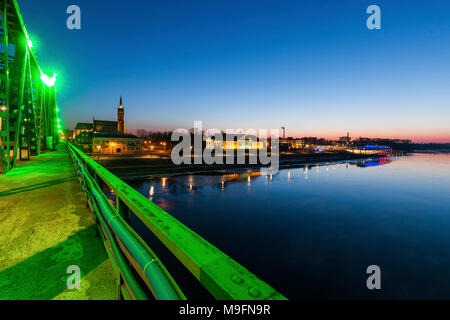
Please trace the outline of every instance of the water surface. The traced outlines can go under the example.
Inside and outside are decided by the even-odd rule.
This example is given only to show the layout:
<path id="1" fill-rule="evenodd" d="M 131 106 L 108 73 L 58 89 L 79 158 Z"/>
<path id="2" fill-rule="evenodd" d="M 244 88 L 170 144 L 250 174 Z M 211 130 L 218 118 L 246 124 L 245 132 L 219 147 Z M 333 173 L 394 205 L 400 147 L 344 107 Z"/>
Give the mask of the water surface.
<path id="1" fill-rule="evenodd" d="M 142 181 L 128 182 L 141 193 L 260 277 L 289 298 L 450 298 L 450 154 L 416 154 L 412 156 L 391 159 L 379 166 L 377 162 L 332 164 L 282 170 L 275 176 L 266 176 L 258 172 L 220 175 L 189 175 Z M 369 291 L 366 286 L 366 268 L 373 264 L 381 267 L 381 290 Z M 150 237 L 142 226 L 133 218 L 135 228 L 146 238 Z M 166 260 L 166 265 L 171 272 L 171 261 Z M 183 288 L 175 267 L 175 277 Z"/>

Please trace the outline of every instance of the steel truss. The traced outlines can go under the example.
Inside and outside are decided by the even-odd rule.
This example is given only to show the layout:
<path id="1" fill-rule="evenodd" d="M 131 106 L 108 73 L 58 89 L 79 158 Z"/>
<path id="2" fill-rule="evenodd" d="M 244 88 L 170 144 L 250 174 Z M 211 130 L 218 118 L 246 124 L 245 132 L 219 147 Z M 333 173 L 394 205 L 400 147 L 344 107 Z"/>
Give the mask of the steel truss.
<path id="1" fill-rule="evenodd" d="M 53 150 L 62 135 L 58 117 L 58 110 L 56 98 L 56 89 L 54 83 L 56 75 L 52 78 L 41 70 L 32 48 L 32 43 L 29 38 L 16 0 L 0 0 L 0 119 L 0 173 L 5 173 L 17 166 L 17 160 L 25 160 L 47 150 Z"/>

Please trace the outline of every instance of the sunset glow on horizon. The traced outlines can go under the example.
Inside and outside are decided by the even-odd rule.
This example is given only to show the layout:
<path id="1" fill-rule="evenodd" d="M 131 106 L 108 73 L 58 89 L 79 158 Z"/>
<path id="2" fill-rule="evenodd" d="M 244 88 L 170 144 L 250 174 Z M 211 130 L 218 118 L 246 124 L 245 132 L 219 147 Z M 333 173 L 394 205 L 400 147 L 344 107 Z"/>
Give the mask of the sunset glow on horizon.
<path id="1" fill-rule="evenodd" d="M 170 1 L 159 2 L 131 0 L 124 3 L 121 11 L 104 0 L 92 1 L 78 0 L 83 13 L 83 28 L 75 33 L 60 26 L 60 14 L 65 11 L 65 4 L 58 0 L 49 0 L 42 4 L 32 0 L 23 0 L 24 19 L 29 22 L 31 39 L 37 39 L 36 54 L 41 63 L 58 72 L 58 101 L 62 107 L 62 121 L 71 129 L 78 122 L 89 122 L 93 119 L 114 120 L 119 97 L 123 96 L 127 129 L 130 133 L 140 129 L 156 131 L 192 127 L 193 120 L 202 120 L 208 128 L 279 128 L 286 125 L 288 136 L 314 136 L 335 139 L 349 132 L 352 137 L 381 137 L 410 139 L 416 142 L 450 142 L 450 58 L 450 30 L 448 26 L 449 1 L 435 1 L 431 7 L 424 1 L 378 1 L 383 17 L 381 30 L 369 30 L 366 26 L 366 3 L 350 0 L 323 3 L 291 0 L 254 2 L 249 0 L 214 2 L 201 0 L 194 3 Z"/>

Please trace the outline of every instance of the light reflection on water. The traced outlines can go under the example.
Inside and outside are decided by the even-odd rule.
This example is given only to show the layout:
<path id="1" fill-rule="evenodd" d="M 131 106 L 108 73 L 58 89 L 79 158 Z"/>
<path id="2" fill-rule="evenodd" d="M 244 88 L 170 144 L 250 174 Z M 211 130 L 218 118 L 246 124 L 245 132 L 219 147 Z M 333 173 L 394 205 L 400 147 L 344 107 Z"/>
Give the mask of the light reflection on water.
<path id="1" fill-rule="evenodd" d="M 450 154 L 418 154 L 413 156 L 375 161 L 305 166 L 280 170 L 279 174 L 267 176 L 257 172 L 231 173 L 219 175 L 187 175 L 140 182 L 129 182 L 137 190 L 284 294 L 291 298 L 450 298 Z M 366 289 L 366 267 L 372 264 L 380 265 L 382 274 L 382 291 L 374 292 Z"/>

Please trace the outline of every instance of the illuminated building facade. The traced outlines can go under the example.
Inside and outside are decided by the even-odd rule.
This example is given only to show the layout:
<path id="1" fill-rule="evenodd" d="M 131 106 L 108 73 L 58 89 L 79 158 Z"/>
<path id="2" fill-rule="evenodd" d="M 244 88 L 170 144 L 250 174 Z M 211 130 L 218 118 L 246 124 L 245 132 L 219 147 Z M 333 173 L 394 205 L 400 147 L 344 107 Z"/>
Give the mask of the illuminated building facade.
<path id="1" fill-rule="evenodd" d="M 138 138 L 133 135 L 115 135 L 117 136 L 110 135 L 94 134 L 92 141 L 92 153 L 95 154 L 99 153 L 102 154 L 115 154 L 122 153 L 120 154 L 134 153 L 138 152 L 142 150 L 142 139 Z"/>
<path id="2" fill-rule="evenodd" d="M 91 123 L 77 123 L 76 126 L 73 131 L 73 139 L 74 139 L 83 132 L 92 132 L 93 130 L 93 124 Z"/>
<path id="3" fill-rule="evenodd" d="M 87 132 L 83 132 L 75 138 L 75 143 L 82 148 L 84 152 L 96 154 L 127 154 L 141 151 L 143 143 L 141 139 L 133 135 L 129 134 L 109 133 L 105 132 L 101 133 Z"/>
<path id="4" fill-rule="evenodd" d="M 210 137 L 206 138 L 206 149 L 214 149 L 220 146 L 224 150 L 230 149 L 233 150 L 250 150 L 261 149 L 265 147 L 265 141 L 260 140 L 255 136 L 242 135 L 232 140 L 224 140 L 222 141 L 216 140 Z"/>
<path id="5" fill-rule="evenodd" d="M 289 137 L 287 138 L 280 139 L 279 144 L 280 142 L 280 149 L 283 150 L 300 149 L 304 149 L 305 145 L 305 143 L 303 139 L 297 139 Z"/>

